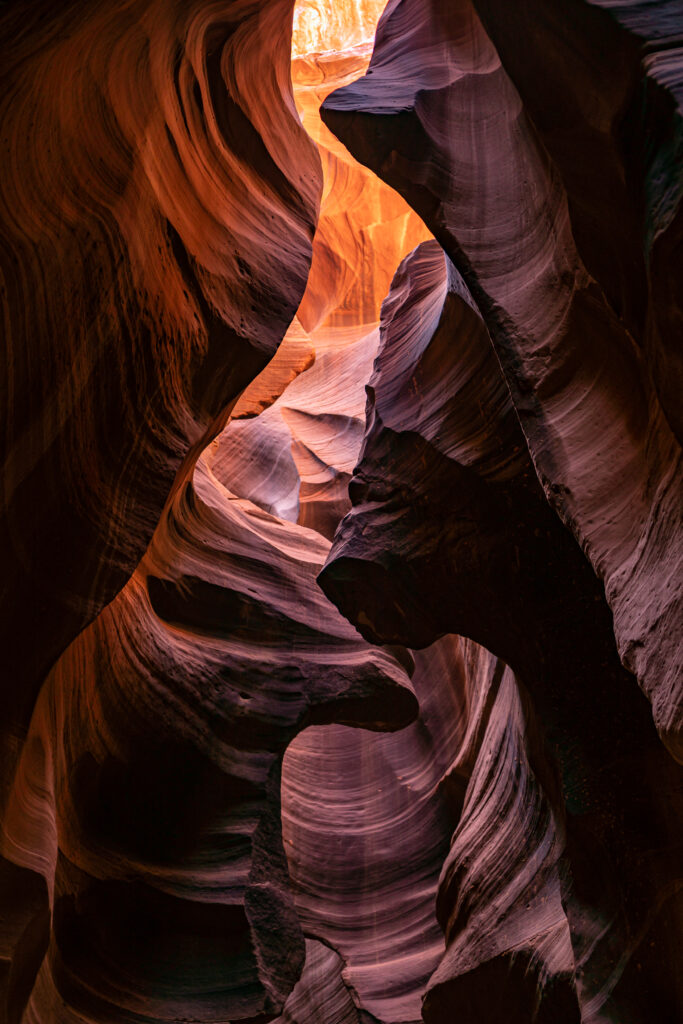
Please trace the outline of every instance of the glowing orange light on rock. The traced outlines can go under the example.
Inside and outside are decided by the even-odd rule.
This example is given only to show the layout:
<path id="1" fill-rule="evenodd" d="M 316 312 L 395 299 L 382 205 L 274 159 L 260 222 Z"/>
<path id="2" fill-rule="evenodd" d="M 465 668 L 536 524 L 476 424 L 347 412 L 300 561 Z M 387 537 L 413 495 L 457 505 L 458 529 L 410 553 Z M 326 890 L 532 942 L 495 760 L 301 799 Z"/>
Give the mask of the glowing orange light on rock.
<path id="1" fill-rule="evenodd" d="M 303 124 L 318 146 L 323 165 L 325 185 L 308 287 L 298 313 L 302 326 L 310 333 L 324 326 L 348 329 L 377 323 L 381 305 L 400 259 L 431 234 L 400 196 L 359 163 L 329 131 L 319 117 L 319 105 L 331 91 L 363 75 L 371 55 L 376 25 L 387 0 L 355 0 L 339 3 L 334 0 L 302 0 L 295 6 L 292 54 L 292 75 L 295 99 Z"/>

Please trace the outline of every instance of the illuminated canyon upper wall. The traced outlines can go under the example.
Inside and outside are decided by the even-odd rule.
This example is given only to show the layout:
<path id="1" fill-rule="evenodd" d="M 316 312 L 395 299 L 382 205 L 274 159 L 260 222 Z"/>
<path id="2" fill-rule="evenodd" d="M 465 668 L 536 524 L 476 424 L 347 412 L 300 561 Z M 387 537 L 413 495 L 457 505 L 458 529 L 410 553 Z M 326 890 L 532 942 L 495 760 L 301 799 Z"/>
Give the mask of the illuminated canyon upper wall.
<path id="1" fill-rule="evenodd" d="M 432 0 L 207 0 L 48 4 L 33 0 L 0 11 L 3 414 L 0 538 L 3 597 L 0 681 L 0 1024 L 420 1024 L 677 1024 L 683 1015 L 681 574 L 681 394 L 683 123 L 683 13 L 675 0 L 641 3 Z"/>

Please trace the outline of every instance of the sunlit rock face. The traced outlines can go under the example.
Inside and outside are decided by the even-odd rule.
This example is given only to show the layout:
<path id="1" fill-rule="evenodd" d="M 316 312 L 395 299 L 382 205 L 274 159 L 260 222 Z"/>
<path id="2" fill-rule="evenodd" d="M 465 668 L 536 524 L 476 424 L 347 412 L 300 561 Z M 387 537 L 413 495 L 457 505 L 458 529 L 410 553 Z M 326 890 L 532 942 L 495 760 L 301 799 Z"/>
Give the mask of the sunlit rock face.
<path id="1" fill-rule="evenodd" d="M 8 597 L 5 608 L 8 709 L 0 810 L 0 1024 L 267 1024 L 677 1024 L 681 1017 L 681 879 L 680 687 L 678 427 L 679 22 L 675 4 L 535 4 L 391 0 L 373 39 L 382 1 L 195 0 L 186 4 L 18 5 L 0 18 L 4 43 L 2 222 L 7 237 L 8 419 Z"/>
<path id="2" fill-rule="evenodd" d="M 399 261 L 430 233 L 418 216 L 396 192 L 356 161 L 323 124 L 317 111 L 325 96 L 364 73 L 370 58 L 375 24 L 384 4 L 376 2 L 326 5 L 305 1 L 295 7 L 292 47 L 292 76 L 295 101 L 305 128 L 317 144 L 323 165 L 324 186 L 307 287 L 296 316 L 275 358 L 245 391 L 235 407 L 231 424 L 216 443 L 212 457 L 215 471 L 228 486 L 278 516 L 321 531 L 330 540 L 340 519 L 349 508 L 348 483 L 362 440 L 365 409 L 364 385 L 369 378 L 377 346 L 380 307 Z"/>
<path id="3" fill-rule="evenodd" d="M 305 128 L 317 144 L 323 164 L 324 189 L 307 290 L 298 312 L 300 322 L 309 333 L 321 326 L 351 329 L 378 321 L 380 308 L 399 260 L 430 234 L 423 223 L 402 197 L 383 183 L 381 179 L 357 162 L 321 121 L 318 108 L 328 94 L 364 74 L 371 55 L 375 25 L 384 5 L 383 0 L 358 0 L 342 4 L 304 0 L 295 8 L 292 73 L 295 99 Z"/>
<path id="4" fill-rule="evenodd" d="M 374 330 L 341 348 L 324 351 L 316 356 L 314 365 L 295 379 L 268 409 L 255 418 L 233 420 L 213 446 L 208 456 L 216 476 L 263 509 L 289 521 L 313 528 L 331 540 L 339 521 L 349 508 L 348 486 L 362 441 L 365 422 L 365 400 L 364 383 L 370 376 L 378 342 L 378 331 Z"/>
<path id="5" fill-rule="evenodd" d="M 377 22 L 385 6 L 385 0 L 343 0 L 339 2 L 332 0 L 299 0 L 294 9 L 292 41 L 292 56 L 295 62 L 299 59 L 334 52 L 340 55 L 357 47 L 367 47 L 371 50 Z"/>

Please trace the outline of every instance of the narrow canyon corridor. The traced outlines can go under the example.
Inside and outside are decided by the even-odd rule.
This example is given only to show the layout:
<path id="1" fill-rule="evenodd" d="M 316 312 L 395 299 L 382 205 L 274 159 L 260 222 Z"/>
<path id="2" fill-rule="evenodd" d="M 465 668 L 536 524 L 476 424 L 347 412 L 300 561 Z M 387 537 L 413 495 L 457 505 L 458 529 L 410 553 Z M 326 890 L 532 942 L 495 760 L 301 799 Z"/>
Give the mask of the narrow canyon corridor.
<path id="1" fill-rule="evenodd" d="M 676 0 L 508 4 L 495 0 L 114 0 L 10 1 L 0 6 L 0 284 L 3 313 L 0 678 L 0 1024 L 678 1024 L 683 1017 L 683 714 L 682 631 L 683 15 Z"/>

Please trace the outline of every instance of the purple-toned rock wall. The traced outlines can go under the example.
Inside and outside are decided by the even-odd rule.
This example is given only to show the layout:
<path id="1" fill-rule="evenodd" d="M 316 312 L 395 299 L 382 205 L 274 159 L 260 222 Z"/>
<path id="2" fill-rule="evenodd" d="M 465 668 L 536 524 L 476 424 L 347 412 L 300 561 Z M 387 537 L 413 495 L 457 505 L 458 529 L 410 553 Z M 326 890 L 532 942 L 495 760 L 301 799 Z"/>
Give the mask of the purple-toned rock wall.
<path id="1" fill-rule="evenodd" d="M 681 335 L 683 324 L 683 13 L 678 2 L 452 0 L 226 0 L 14 1 L 0 6 L 0 299 L 2 306 L 0 549 L 0 1024 L 677 1024 L 683 1016 L 683 787 Z"/>

